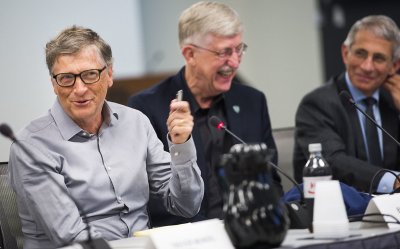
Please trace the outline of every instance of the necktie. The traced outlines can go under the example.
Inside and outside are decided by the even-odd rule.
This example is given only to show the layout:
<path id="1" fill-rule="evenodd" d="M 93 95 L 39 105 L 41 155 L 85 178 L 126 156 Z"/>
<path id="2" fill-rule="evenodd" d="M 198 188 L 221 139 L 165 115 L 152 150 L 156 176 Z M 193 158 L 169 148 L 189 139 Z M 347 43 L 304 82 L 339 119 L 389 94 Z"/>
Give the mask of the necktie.
<path id="1" fill-rule="evenodd" d="M 377 128 L 373 122 L 366 118 L 365 125 L 366 138 L 368 147 L 369 161 L 371 164 L 381 166 L 382 164 L 382 160 L 381 153 L 378 136 Z M 370 97 L 368 97 L 363 100 L 363 101 L 366 106 L 366 112 L 371 118 L 375 120 L 374 114 L 373 111 L 373 105 L 377 102 L 374 98 Z"/>

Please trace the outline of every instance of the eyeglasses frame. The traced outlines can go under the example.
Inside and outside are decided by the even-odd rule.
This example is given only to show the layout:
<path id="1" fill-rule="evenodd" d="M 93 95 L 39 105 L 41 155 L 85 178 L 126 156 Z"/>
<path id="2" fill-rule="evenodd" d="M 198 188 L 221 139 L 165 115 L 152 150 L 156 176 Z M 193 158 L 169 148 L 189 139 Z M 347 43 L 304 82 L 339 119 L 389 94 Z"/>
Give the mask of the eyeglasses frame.
<path id="1" fill-rule="evenodd" d="M 242 56 L 246 51 L 248 47 L 249 46 L 245 43 L 241 43 L 233 49 L 231 48 L 226 48 L 219 51 L 217 51 L 210 49 L 194 44 L 188 44 L 196 48 L 204 50 L 212 53 L 216 55 L 217 57 L 222 58 L 226 58 L 231 57 L 234 51 L 240 56 Z M 239 55 L 237 47 L 242 46 L 242 51 Z M 227 49 L 231 49 L 232 52 L 231 53 L 227 53 Z"/>
<path id="2" fill-rule="evenodd" d="M 56 82 L 59 86 L 64 87 L 70 87 L 74 85 L 76 81 L 76 79 L 79 75 L 79 77 L 84 84 L 92 84 L 97 83 L 100 79 L 101 74 L 107 67 L 107 65 L 106 65 L 101 69 L 91 69 L 85 70 L 79 73 L 80 74 L 66 73 L 61 73 L 54 75 L 52 75 L 52 77 Z M 90 71 L 94 71 L 92 70 L 98 71 L 99 75 L 99 77 L 96 81 L 88 83 L 83 80 L 81 76 L 84 73 Z M 72 75 L 74 76 L 74 80 L 72 84 L 68 85 L 63 85 L 58 82 L 57 77 L 58 76 L 64 74 Z"/>

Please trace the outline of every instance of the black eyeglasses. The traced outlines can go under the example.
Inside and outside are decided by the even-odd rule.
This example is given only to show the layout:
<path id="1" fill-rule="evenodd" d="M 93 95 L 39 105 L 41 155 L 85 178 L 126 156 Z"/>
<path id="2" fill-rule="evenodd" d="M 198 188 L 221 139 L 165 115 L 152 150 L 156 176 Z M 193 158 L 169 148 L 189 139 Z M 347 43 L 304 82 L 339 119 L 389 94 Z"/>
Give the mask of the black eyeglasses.
<path id="1" fill-rule="evenodd" d="M 78 74 L 68 73 L 62 73 L 55 75 L 52 76 L 60 87 L 67 87 L 72 86 L 74 85 L 76 81 L 76 77 L 80 77 L 81 80 L 86 84 L 92 84 L 97 82 L 100 80 L 100 76 L 102 72 L 103 71 L 108 67 L 106 66 L 105 66 L 101 69 L 93 69 L 82 71 L 82 72 Z"/>
<path id="2" fill-rule="evenodd" d="M 218 57 L 222 59 L 225 59 L 231 57 L 235 50 L 238 56 L 242 56 L 246 51 L 248 47 L 248 45 L 244 43 L 242 43 L 237 46 L 238 47 L 232 48 L 229 47 L 219 51 L 217 51 L 202 47 L 194 44 L 190 44 L 191 46 L 210 52 L 214 54 Z"/>

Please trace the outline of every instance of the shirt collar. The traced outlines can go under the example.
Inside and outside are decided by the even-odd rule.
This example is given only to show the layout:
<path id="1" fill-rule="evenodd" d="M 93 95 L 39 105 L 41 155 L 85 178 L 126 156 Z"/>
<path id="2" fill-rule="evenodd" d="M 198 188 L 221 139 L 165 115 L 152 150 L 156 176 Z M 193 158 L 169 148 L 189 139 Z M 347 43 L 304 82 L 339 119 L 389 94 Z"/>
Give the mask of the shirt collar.
<path id="1" fill-rule="evenodd" d="M 64 110 L 61 105 L 57 97 L 55 102 L 50 110 L 50 113 L 54 120 L 62 136 L 65 140 L 69 140 L 75 136 L 78 135 L 86 137 L 90 137 L 91 135 L 78 126 L 68 115 Z M 105 100 L 102 112 L 104 119 L 102 126 L 111 126 L 117 122 L 118 118 L 118 113 L 112 112 L 111 108 Z M 109 114 L 113 113 L 113 115 Z"/>
<path id="2" fill-rule="evenodd" d="M 358 103 L 363 102 L 361 101 L 367 97 L 358 89 L 353 85 L 349 77 L 348 72 L 346 72 L 345 76 L 345 80 L 348 87 L 351 95 L 356 103 Z M 379 88 L 373 93 L 372 97 L 378 102 L 379 102 Z"/>

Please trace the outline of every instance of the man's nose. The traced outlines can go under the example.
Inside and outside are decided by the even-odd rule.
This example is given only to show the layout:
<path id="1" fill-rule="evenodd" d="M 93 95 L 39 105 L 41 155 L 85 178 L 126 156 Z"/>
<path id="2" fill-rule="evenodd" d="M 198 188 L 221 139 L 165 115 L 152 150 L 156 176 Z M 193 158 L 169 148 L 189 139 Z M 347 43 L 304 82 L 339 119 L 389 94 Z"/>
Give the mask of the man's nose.
<path id="1" fill-rule="evenodd" d="M 74 87 L 74 91 L 77 93 L 82 93 L 86 91 L 87 89 L 87 83 L 86 85 L 78 75 L 75 80 L 75 83 L 73 87 Z"/>
<path id="2" fill-rule="evenodd" d="M 232 67 L 233 68 L 237 69 L 239 67 L 241 60 L 242 55 L 238 53 L 235 50 L 230 57 L 228 59 L 228 65 Z"/>
<path id="3" fill-rule="evenodd" d="M 366 71 L 372 71 L 374 69 L 374 65 L 372 56 L 368 56 L 363 62 L 362 61 L 361 68 Z"/>

